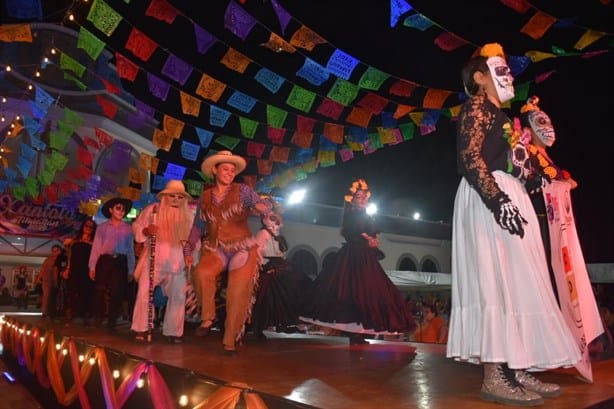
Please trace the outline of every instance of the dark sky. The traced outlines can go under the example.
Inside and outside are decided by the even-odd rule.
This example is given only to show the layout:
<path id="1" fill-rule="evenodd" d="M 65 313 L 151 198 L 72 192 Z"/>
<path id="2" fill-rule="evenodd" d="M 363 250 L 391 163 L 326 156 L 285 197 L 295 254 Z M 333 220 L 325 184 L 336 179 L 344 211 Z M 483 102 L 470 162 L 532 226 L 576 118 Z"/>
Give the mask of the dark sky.
<path id="1" fill-rule="evenodd" d="M 553 74 L 544 82 L 530 85 L 530 93 L 540 96 L 540 107 L 550 115 L 557 131 L 557 141 L 549 152 L 558 164 L 569 171 L 580 185 L 572 193 L 577 228 L 587 262 L 614 262 L 614 207 L 609 200 L 614 182 L 614 162 L 612 158 L 613 116 L 612 52 L 605 42 L 597 49 L 608 49 L 609 53 L 591 58 L 561 57 L 533 64 L 515 82 L 521 83 L 533 80 L 536 75 L 553 70 Z M 440 120 L 437 132 L 325 169 L 321 169 L 303 184 L 320 200 L 333 204 L 341 203 L 344 190 L 353 176 L 366 177 L 373 187 L 373 200 L 392 213 L 420 211 L 426 219 L 450 221 L 458 179 L 455 167 L 455 123 Z M 460 68 L 471 53 L 472 46 L 449 53 L 438 51 L 431 41 L 435 33 L 428 32 L 418 37 L 415 30 L 399 25 L 394 28 L 388 27 L 389 7 L 385 1 L 368 1 L 361 3 L 351 1 L 309 2 L 280 1 L 290 12 L 333 44 L 365 62 L 397 76 L 432 86 L 461 91 Z M 500 42 L 508 54 L 517 55 L 533 49 L 549 52 L 553 44 L 571 51 L 580 31 L 551 29 L 541 42 L 533 40 L 518 31 L 530 16 L 517 15 L 499 3 L 487 6 L 480 2 L 409 1 L 414 7 L 440 25 L 474 43 Z M 560 18 L 580 15 L 578 25 L 605 30 L 612 16 L 611 9 L 595 2 L 573 3 L 573 7 L 547 2 L 541 8 Z M 522 104 L 516 102 L 508 113 L 515 116 Z"/>
<path id="2" fill-rule="evenodd" d="M 508 55 L 520 56 L 531 49 L 549 53 L 554 46 L 569 51 L 587 28 L 603 31 L 611 29 L 613 5 L 594 0 L 578 2 L 529 1 L 533 8 L 524 14 L 518 14 L 497 1 L 412 0 L 407 2 L 436 24 L 423 32 L 403 26 L 402 21 L 390 28 L 390 3 L 386 0 L 315 0 L 311 1 L 277 0 L 291 15 L 324 38 L 331 45 L 355 57 L 363 63 L 393 75 L 425 86 L 461 92 L 460 71 L 463 64 L 479 45 L 490 42 L 501 42 Z M 612 33 L 585 51 L 607 50 L 605 54 L 589 58 L 574 56 L 553 58 L 531 65 L 516 79 L 516 83 L 532 82 L 529 93 L 539 95 L 541 108 L 551 116 L 557 131 L 557 141 L 550 153 L 560 166 L 567 169 L 579 183 L 572 196 L 579 235 L 587 262 L 614 262 L 614 212 L 609 200 L 614 179 L 614 167 L 612 159 L 613 116 L 612 107 Z M 455 123 L 441 117 L 435 132 L 395 146 L 387 146 L 369 155 L 357 154 L 353 160 L 343 164 L 337 156 L 337 165 L 320 169 L 305 180 L 287 188 L 306 187 L 312 201 L 341 206 L 346 188 L 353 177 L 365 177 L 371 184 L 374 200 L 385 213 L 409 214 L 419 210 L 426 220 L 450 222 L 454 197 L 458 181 L 455 160 Z M 233 47 L 243 47 L 240 41 L 223 28 L 223 15 L 229 0 L 209 0 L 202 4 L 206 11 L 196 11 L 193 0 L 168 0 L 172 4 L 218 36 L 224 36 Z M 568 28 L 553 27 L 539 40 L 532 39 L 519 31 L 537 8 L 559 19 L 574 18 Z M 187 41 L 176 32 L 160 32 L 159 26 L 147 34 L 163 36 L 155 39 L 180 55 L 194 54 L 193 31 L 185 22 L 172 27 L 183 26 Z M 124 18 L 143 29 L 149 28 L 144 12 L 147 2 L 109 0 L 109 4 L 121 10 Z M 280 32 L 270 0 L 247 0 L 244 7 L 273 31 Z M 271 69 L 291 79 L 298 68 L 283 66 L 283 57 L 257 50 L 263 48 L 250 46 L 259 63 L 270 64 Z M 433 42 L 443 30 L 454 34 L 471 43 L 452 52 L 441 51 Z M 107 42 L 113 51 L 122 51 L 129 27 L 124 24 Z M 64 14 L 52 10 L 72 4 L 69 0 L 44 2 L 45 16 L 58 18 Z M 147 91 L 147 85 L 137 80 L 134 84 L 122 84 L 140 99 Z M 144 68 L 159 73 L 162 60 L 154 58 Z M 536 76 L 553 70 L 546 82 L 534 83 Z M 509 116 L 516 115 L 522 103 L 513 104 Z M 316 59 L 320 48 L 326 53 L 326 46 L 320 46 L 309 56 Z M 174 114 L 169 107 L 155 107 L 161 112 Z M 203 70 L 215 69 L 204 60 Z M 241 90 L 239 75 L 233 85 Z M 197 54 L 194 61 L 203 59 Z"/>

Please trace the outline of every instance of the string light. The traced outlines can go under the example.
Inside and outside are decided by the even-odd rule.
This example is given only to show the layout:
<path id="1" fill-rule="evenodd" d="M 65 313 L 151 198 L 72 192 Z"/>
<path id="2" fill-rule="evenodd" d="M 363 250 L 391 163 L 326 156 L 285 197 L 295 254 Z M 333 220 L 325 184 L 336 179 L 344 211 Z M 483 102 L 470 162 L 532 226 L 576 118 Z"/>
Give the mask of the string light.
<path id="1" fill-rule="evenodd" d="M 82 354 L 81 353 L 78 357 L 79 362 L 84 362 L 85 358 L 86 357 Z"/>
<path id="2" fill-rule="evenodd" d="M 55 346 L 56 350 L 60 350 L 61 346 L 58 342 Z"/>
<path id="3" fill-rule="evenodd" d="M 68 350 L 69 349 L 65 348 L 62 350 L 62 353 L 65 357 L 68 353 Z"/>
<path id="4" fill-rule="evenodd" d="M 178 401 L 179 405 L 183 407 L 187 406 L 189 402 L 188 401 L 188 396 L 184 394 L 180 396 Z"/>
<path id="5" fill-rule="evenodd" d="M 141 389 L 142 388 L 144 387 L 145 382 L 143 378 L 142 377 L 138 379 L 136 384 L 137 388 Z"/>
<path id="6" fill-rule="evenodd" d="M 114 379 L 118 379 L 120 376 L 120 371 L 116 369 L 117 370 L 113 370 L 112 375 Z"/>
<path id="7" fill-rule="evenodd" d="M 94 357 L 90 357 L 88 362 L 89 362 L 90 365 L 94 365 L 96 362 L 95 358 Z"/>

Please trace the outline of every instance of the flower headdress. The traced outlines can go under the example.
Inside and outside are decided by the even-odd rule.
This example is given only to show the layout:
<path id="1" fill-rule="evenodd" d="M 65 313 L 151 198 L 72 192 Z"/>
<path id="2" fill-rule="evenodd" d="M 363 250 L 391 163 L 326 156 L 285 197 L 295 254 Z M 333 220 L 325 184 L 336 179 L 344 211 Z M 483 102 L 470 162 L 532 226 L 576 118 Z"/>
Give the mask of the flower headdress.
<path id="1" fill-rule="evenodd" d="M 367 198 L 369 198 L 371 194 L 367 183 L 364 179 L 360 178 L 354 180 L 348 189 L 351 194 L 345 195 L 343 199 L 347 202 L 351 202 L 353 198 L 357 191 L 362 191 L 366 192 Z"/>
<path id="2" fill-rule="evenodd" d="M 260 198 L 261 200 L 266 202 L 270 205 L 271 209 L 271 211 L 277 214 L 282 214 L 283 210 L 281 206 L 275 199 L 271 194 L 265 193 L 259 193 Z"/>
<path id="3" fill-rule="evenodd" d="M 527 100 L 526 104 L 521 107 L 520 112 L 521 113 L 526 113 L 532 111 L 540 111 L 540 109 L 538 105 L 539 103 L 539 97 L 535 96 L 532 96 Z"/>
<path id="4" fill-rule="evenodd" d="M 503 126 L 504 132 L 504 136 L 507 141 L 512 148 L 516 147 L 519 142 L 526 146 L 529 142 L 530 144 L 531 134 L 529 130 L 522 127 L 519 118 L 514 118 L 513 125 L 507 121 Z"/>
<path id="5" fill-rule="evenodd" d="M 498 56 L 504 58 L 505 58 L 505 55 L 503 49 L 501 45 L 497 43 L 488 43 L 483 46 L 480 50 L 480 56 L 489 58 L 490 57 Z"/>

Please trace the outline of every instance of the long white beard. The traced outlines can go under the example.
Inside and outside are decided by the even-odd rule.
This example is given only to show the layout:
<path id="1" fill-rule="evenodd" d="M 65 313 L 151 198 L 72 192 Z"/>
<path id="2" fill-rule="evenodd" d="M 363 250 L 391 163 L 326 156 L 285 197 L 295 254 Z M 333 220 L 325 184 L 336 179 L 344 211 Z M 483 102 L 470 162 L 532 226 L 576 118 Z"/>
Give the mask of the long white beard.
<path id="1" fill-rule="evenodd" d="M 180 205 L 180 207 L 173 207 L 165 204 L 163 200 L 158 211 L 158 222 L 159 228 L 155 239 L 168 242 L 174 245 L 181 245 L 183 241 L 187 240 L 192 225 L 193 217 L 187 205 Z"/>

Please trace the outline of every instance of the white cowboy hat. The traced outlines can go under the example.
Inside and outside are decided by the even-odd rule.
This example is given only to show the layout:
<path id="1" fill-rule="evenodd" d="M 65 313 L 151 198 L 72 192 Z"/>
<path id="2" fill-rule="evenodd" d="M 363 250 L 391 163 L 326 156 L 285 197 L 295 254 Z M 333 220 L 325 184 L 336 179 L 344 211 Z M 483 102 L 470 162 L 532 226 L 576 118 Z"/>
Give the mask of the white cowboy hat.
<path id="1" fill-rule="evenodd" d="M 212 177 L 213 175 L 212 169 L 217 165 L 221 163 L 230 163 L 235 165 L 236 174 L 238 174 L 244 170 L 246 166 L 246 162 L 245 159 L 237 155 L 233 155 L 231 151 L 225 150 L 216 153 L 206 158 L 201 165 L 201 169 L 204 174 L 208 177 Z"/>
<path id="2" fill-rule="evenodd" d="M 157 194 L 158 199 L 160 199 L 162 195 L 167 194 L 178 194 L 190 199 L 193 197 L 185 191 L 185 186 L 182 181 L 178 180 L 168 180 L 166 187 Z"/>

